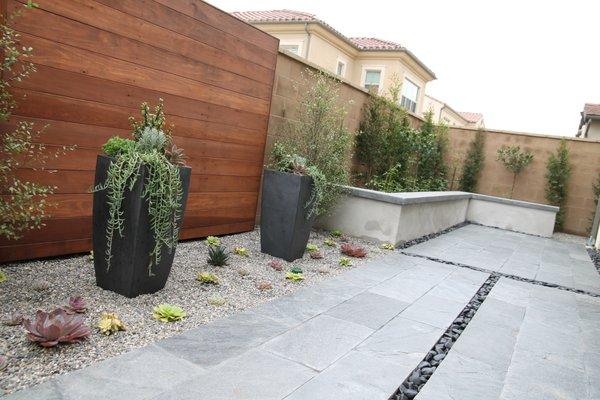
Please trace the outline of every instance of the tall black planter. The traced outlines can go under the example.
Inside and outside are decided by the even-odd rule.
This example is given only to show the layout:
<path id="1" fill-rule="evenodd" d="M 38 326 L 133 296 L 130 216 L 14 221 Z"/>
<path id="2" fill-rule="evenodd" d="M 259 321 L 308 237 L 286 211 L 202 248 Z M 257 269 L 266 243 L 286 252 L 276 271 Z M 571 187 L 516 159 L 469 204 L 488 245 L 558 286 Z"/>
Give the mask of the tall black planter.
<path id="1" fill-rule="evenodd" d="M 149 275 L 150 254 L 155 244 L 150 224 L 147 200 L 141 198 L 148 171 L 143 165 L 140 169 L 140 174 L 132 190 L 125 191 L 122 207 L 124 223 L 123 237 L 115 232 L 112 245 L 112 257 L 109 269 L 107 268 L 106 255 L 107 242 L 106 231 L 109 214 L 109 209 L 106 190 L 94 192 L 93 205 L 93 239 L 94 263 L 97 285 L 103 289 L 110 290 L 130 298 L 136 297 L 141 294 L 153 293 L 164 288 L 172 266 L 175 250 L 170 251 L 167 247 L 163 246 L 160 263 L 152 266 L 152 276 Z M 112 158 L 100 155 L 97 159 L 95 182 L 95 186 L 105 182 Z M 180 170 L 180 176 L 182 180 L 183 194 L 181 216 L 183 215 L 189 190 L 190 175 L 191 169 L 183 166 Z M 181 217 L 177 225 L 181 225 Z"/>
<path id="2" fill-rule="evenodd" d="M 314 220 L 314 216 L 307 218 L 312 206 L 308 204 L 311 199 L 314 185 L 311 177 L 269 170 L 264 170 L 262 185 L 261 224 L 261 252 L 289 261 L 293 261 L 303 256 Z"/>

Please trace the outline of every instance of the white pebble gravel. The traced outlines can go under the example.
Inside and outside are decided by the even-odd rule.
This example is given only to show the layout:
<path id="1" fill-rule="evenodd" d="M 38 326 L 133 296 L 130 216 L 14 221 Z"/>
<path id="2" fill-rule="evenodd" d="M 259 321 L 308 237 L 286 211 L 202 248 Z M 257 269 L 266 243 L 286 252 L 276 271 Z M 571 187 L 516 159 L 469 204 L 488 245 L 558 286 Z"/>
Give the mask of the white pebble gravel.
<path id="1" fill-rule="evenodd" d="M 276 271 L 267 265 L 273 257 L 260 253 L 260 235 L 258 229 L 251 232 L 221 237 L 221 242 L 231 252 L 228 266 L 216 267 L 207 264 L 207 246 L 200 240 L 179 243 L 171 273 L 165 288 L 157 293 L 130 299 L 96 287 L 92 263 L 87 255 L 2 265 L 2 269 L 8 274 L 8 280 L 0 285 L 0 317 L 3 321 L 8 315 L 18 312 L 29 318 L 39 309 L 47 311 L 66 304 L 70 296 L 82 295 L 87 303 L 87 323 L 93 330 L 92 336 L 85 342 L 45 349 L 28 341 L 22 327 L 0 324 L 0 354 L 9 355 L 9 366 L 0 372 L 0 394 L 9 393 L 40 383 L 53 376 L 77 369 L 149 344 L 158 340 L 257 305 L 336 275 L 347 269 L 357 267 L 384 252 L 374 244 L 351 238 L 351 242 L 363 245 L 370 251 L 366 259 L 352 259 L 353 267 L 339 267 L 339 239 L 335 248 L 323 244 L 328 232 L 312 232 L 310 242 L 318 245 L 324 256 L 322 259 L 313 259 L 306 253 L 304 258 L 291 263 L 283 262 L 283 271 Z M 188 315 L 183 321 L 172 323 L 159 322 L 152 318 L 152 308 L 162 302 L 181 306 Z M 116 312 L 128 329 L 108 337 L 100 334 L 95 327 L 102 312 Z M 196 280 L 197 273 L 202 271 L 211 272 L 219 277 L 220 285 L 204 285 Z M 285 279 L 285 273 L 297 265 L 304 271 L 305 281 L 293 282 Z M 244 257 L 233 254 L 233 247 L 247 247 L 250 257 Z M 208 299 L 221 296 L 227 302 L 222 306 L 211 306 Z M 273 289 L 260 291 L 257 286 L 262 282 L 270 282 Z M 44 280 L 50 287 L 44 291 L 34 290 Z M 240 274 L 240 269 L 248 271 L 248 275 Z"/>

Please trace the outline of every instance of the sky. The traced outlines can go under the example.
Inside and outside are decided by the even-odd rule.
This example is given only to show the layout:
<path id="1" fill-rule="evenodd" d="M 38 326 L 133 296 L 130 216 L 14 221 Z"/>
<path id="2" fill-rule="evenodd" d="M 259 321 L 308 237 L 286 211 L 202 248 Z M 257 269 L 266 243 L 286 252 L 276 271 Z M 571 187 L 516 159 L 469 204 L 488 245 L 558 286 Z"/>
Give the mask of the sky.
<path id="1" fill-rule="evenodd" d="M 394 41 L 408 48 L 436 74 L 438 80 L 428 83 L 426 93 L 445 102 L 457 111 L 483 112 L 487 128 L 556 135 L 574 136 L 577 130 L 584 103 L 600 103 L 600 0 L 594 0 L 494 0 L 436 0 L 397 1 L 372 0 L 368 1 L 298 0 L 207 0 L 212 4 L 228 12 L 256 10 L 288 9 L 313 13 L 345 35 L 374 37 Z"/>

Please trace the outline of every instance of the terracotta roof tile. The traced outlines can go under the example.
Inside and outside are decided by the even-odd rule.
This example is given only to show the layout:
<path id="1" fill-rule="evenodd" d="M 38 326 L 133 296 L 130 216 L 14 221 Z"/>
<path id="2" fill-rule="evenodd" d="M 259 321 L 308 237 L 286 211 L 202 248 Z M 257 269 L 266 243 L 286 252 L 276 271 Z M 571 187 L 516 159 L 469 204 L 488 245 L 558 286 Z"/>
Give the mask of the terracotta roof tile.
<path id="1" fill-rule="evenodd" d="M 404 47 L 397 43 L 389 41 L 376 38 L 364 37 L 352 37 L 348 39 L 353 43 L 361 50 L 404 50 Z"/>
<path id="2" fill-rule="evenodd" d="M 315 15 L 309 13 L 290 10 L 269 10 L 267 11 L 254 11 L 232 12 L 232 15 L 246 22 L 275 22 L 304 21 L 308 22 L 313 21 L 318 21 Z"/>
<path id="3" fill-rule="evenodd" d="M 473 123 L 480 121 L 482 118 L 483 120 L 483 116 L 481 113 L 465 112 L 459 112 L 460 115 L 466 120 Z"/>
<path id="4" fill-rule="evenodd" d="M 600 115 L 600 104 L 598 104 L 586 103 L 584 107 L 584 113 L 587 115 Z"/>

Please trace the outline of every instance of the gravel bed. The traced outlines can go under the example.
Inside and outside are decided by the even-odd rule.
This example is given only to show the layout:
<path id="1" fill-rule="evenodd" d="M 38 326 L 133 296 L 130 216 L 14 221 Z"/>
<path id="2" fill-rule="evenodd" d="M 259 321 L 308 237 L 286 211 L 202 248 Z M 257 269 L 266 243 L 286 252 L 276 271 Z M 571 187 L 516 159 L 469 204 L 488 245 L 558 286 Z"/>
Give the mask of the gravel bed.
<path id="1" fill-rule="evenodd" d="M 276 271 L 267 265 L 273 257 L 260 253 L 260 235 L 258 229 L 251 232 L 221 237 L 221 241 L 230 251 L 239 246 L 248 249 L 249 257 L 231 254 L 228 267 L 210 267 L 206 262 L 208 251 L 203 241 L 189 241 L 180 243 L 169 279 L 165 288 L 157 293 L 130 299 L 96 287 L 92 262 L 87 255 L 2 265 L 8 277 L 7 281 L 0 284 L 0 317 L 3 321 L 8 315 L 17 312 L 29 318 L 39 309 L 47 311 L 66 304 L 69 296 L 82 295 L 87 303 L 87 324 L 93 328 L 93 333 L 88 340 L 78 344 L 57 346 L 48 350 L 27 341 L 22 327 L 0 324 L 0 353 L 9 356 L 8 368 L 0 372 L 0 396 L 41 382 L 55 375 L 78 369 L 220 318 L 287 294 L 338 274 L 347 269 L 357 267 L 387 251 L 363 240 L 350 238 L 351 242 L 364 246 L 369 252 L 366 259 L 352 259 L 353 266 L 343 268 L 337 264 L 341 256 L 338 238 L 336 247 L 328 247 L 323 242 L 328 236 L 327 232 L 311 232 L 310 243 L 317 244 L 323 255 L 323 259 L 312 259 L 308 254 L 292 263 L 283 262 L 283 271 Z M 156 321 L 152 316 L 152 308 L 162 302 L 182 306 L 188 317 L 179 322 L 167 323 Z M 111 336 L 103 336 L 94 328 L 102 312 L 116 312 L 128 330 Z M 220 278 L 220 285 L 203 285 L 195 279 L 198 272 L 212 272 Z M 284 274 L 293 267 L 300 267 L 304 272 L 305 280 L 299 283 L 286 280 Z M 208 301 L 212 296 L 221 296 L 227 303 L 221 306 L 210 305 Z M 261 291 L 257 286 L 263 282 L 272 283 L 272 289 Z M 48 284 L 49 289 L 38 291 L 44 282 Z"/>
<path id="2" fill-rule="evenodd" d="M 483 284 L 462 311 L 415 369 L 409 375 L 398 389 L 390 398 L 390 400 L 412 400 L 426 383 L 449 352 L 452 346 L 460 336 L 500 277 L 499 275 L 491 275 Z"/>
<path id="3" fill-rule="evenodd" d="M 588 247 L 587 249 L 588 253 L 594 264 L 598 272 L 599 274 L 600 272 L 600 251 L 593 249 L 595 248 Z"/>

